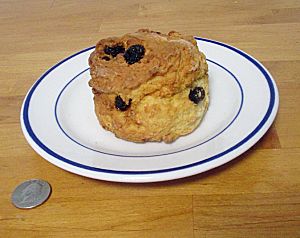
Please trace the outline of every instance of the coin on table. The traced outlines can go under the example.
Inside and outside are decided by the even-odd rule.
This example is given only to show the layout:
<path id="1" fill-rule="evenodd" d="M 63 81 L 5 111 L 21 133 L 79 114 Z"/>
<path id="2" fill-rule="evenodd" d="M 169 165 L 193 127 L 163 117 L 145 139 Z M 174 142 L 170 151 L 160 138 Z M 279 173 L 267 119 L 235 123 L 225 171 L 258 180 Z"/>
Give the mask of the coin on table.
<path id="1" fill-rule="evenodd" d="M 12 203 L 18 208 L 28 209 L 36 207 L 40 205 L 46 201 L 49 197 L 51 192 L 51 187 L 48 182 L 45 181 L 40 179 L 32 179 L 22 183 L 16 187 L 12 195 Z"/>

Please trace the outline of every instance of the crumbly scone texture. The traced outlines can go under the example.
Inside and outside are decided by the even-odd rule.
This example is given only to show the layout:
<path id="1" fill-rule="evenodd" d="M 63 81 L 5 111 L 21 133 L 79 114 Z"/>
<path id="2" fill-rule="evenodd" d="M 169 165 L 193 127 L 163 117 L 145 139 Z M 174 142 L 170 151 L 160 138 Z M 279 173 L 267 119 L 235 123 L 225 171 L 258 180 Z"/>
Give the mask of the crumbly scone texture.
<path id="1" fill-rule="evenodd" d="M 175 140 L 180 136 L 190 133 L 198 126 L 208 108 L 209 101 L 208 80 L 208 68 L 204 53 L 199 52 L 196 42 L 192 36 L 185 36 L 173 31 L 166 34 L 143 29 L 133 33 L 127 34 L 121 37 L 113 37 L 101 40 L 97 44 L 89 59 L 91 79 L 89 83 L 93 90 L 96 115 L 102 127 L 114 133 L 117 137 L 134 142 L 163 141 L 169 143 Z M 124 56 L 129 48 L 135 45 L 142 45 L 144 49 L 143 58 L 132 64 L 127 63 Z M 190 92 L 197 87 L 201 87 L 206 95 L 197 103 L 189 99 Z M 114 47 L 121 46 L 126 51 L 119 53 L 115 56 L 107 55 L 106 47 Z M 124 110 L 119 110 L 116 106 L 116 97 L 120 97 L 129 107 Z"/>

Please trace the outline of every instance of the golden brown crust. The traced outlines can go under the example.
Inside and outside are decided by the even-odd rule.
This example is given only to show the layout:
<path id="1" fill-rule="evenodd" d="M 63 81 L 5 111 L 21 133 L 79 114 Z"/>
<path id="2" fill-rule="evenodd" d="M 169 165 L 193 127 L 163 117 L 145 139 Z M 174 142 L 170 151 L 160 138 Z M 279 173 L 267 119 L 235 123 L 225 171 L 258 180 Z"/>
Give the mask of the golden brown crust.
<path id="1" fill-rule="evenodd" d="M 191 77 L 184 77 L 194 73 L 199 69 L 200 60 L 206 60 L 202 58 L 194 57 L 199 55 L 199 50 L 195 47 L 196 43 L 194 39 L 190 37 L 185 37 L 176 32 L 170 32 L 168 35 L 143 29 L 135 33 L 127 34 L 119 38 L 113 37 L 101 40 L 97 43 L 95 51 L 90 55 L 89 62 L 91 75 L 90 86 L 100 92 L 109 93 L 125 93 L 140 86 L 155 76 L 163 76 L 172 72 L 176 73 L 180 70 L 184 80 L 178 79 L 169 83 L 175 91 L 175 92 L 192 83 Z M 103 49 L 107 46 L 111 46 L 120 44 L 127 48 L 132 45 L 139 44 L 145 46 L 145 55 L 139 62 L 131 65 L 127 64 L 124 59 L 123 54 L 119 54 L 111 60 L 107 61 L 102 59 L 105 54 Z M 200 68 L 204 71 L 195 73 L 202 74 L 206 73 L 204 68 Z M 180 62 L 186 62 L 184 65 Z"/>
<path id="2" fill-rule="evenodd" d="M 208 88 L 208 69 L 204 54 L 199 51 L 195 40 L 190 36 L 183 36 L 176 32 L 170 32 L 168 35 L 143 29 L 135 33 L 125 35 L 119 38 L 113 37 L 99 41 L 94 51 L 89 58 L 91 77 L 89 84 L 93 89 L 96 114 L 100 123 L 104 128 L 113 132 L 117 137 L 134 142 L 159 141 L 172 142 L 180 136 L 192 132 L 199 124 L 207 110 L 209 101 Z M 145 56 L 138 62 L 128 66 L 122 53 L 108 61 L 103 60 L 105 46 L 113 46 L 121 43 L 125 49 L 135 44 L 142 44 L 145 48 Z M 198 104 L 193 103 L 189 98 L 190 90 L 198 86 L 203 88 L 206 93 L 205 98 Z M 128 105 L 131 101 L 130 107 L 124 111 L 118 110 L 115 105 L 115 98 L 119 95 Z"/>

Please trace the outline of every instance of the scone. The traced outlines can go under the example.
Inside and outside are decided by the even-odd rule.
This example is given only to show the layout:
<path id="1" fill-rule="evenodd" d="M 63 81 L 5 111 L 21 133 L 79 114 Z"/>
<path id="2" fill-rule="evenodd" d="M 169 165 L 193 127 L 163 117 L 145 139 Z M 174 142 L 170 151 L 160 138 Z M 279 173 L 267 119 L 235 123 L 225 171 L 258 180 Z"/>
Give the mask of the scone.
<path id="1" fill-rule="evenodd" d="M 142 29 L 135 33 L 127 34 L 121 37 L 113 37 L 101 40 L 97 44 L 89 59 L 91 79 L 89 83 L 94 94 L 95 111 L 98 119 L 103 128 L 112 132 L 118 137 L 132 142 L 163 141 L 169 143 L 181 136 L 190 133 L 199 125 L 208 108 L 209 101 L 208 86 L 208 66 L 204 54 L 198 50 L 196 42 L 192 36 L 185 36 L 173 31 L 166 34 Z"/>

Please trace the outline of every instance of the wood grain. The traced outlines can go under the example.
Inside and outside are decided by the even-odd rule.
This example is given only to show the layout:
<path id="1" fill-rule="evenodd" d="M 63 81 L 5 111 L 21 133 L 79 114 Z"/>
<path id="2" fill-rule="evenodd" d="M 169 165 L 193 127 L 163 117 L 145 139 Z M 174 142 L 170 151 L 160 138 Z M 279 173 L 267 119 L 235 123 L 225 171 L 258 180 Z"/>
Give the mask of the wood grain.
<path id="1" fill-rule="evenodd" d="M 131 1 L 127 0 L 93 1 L 59 1 L 55 0 L 35 1 L 1 0 L 0 5 L 0 178 L 0 237 L 300 237 L 300 92 L 300 0 L 276 1 L 227 1 L 223 0 L 201 1 L 197 0 L 189 1 Z M 248 151 L 230 163 L 202 174 L 179 180 L 149 184 L 123 184 L 92 180 L 72 174 L 58 168 L 44 160 L 31 149 L 22 135 L 19 118 L 22 101 L 29 88 L 42 73 L 55 63 L 73 53 L 96 43 L 100 38 L 134 31 L 140 28 L 148 28 L 165 32 L 172 30 L 222 41 L 242 49 L 262 62 L 275 78 L 280 94 L 280 108 L 274 124 L 262 139 Z M 28 211 L 16 209 L 10 202 L 11 193 L 16 185 L 29 178 L 41 178 L 49 181 L 53 189 L 51 197 L 44 205 Z"/>

